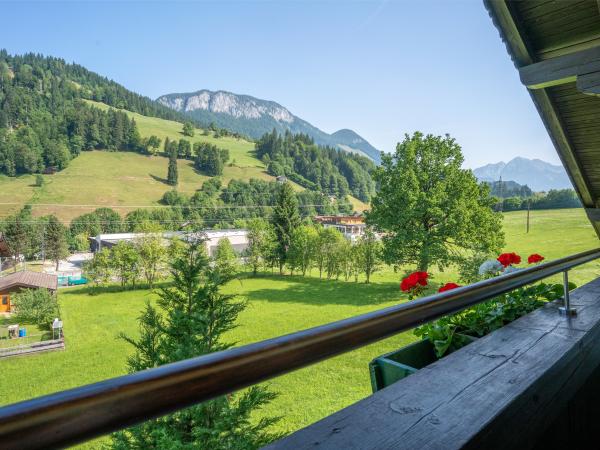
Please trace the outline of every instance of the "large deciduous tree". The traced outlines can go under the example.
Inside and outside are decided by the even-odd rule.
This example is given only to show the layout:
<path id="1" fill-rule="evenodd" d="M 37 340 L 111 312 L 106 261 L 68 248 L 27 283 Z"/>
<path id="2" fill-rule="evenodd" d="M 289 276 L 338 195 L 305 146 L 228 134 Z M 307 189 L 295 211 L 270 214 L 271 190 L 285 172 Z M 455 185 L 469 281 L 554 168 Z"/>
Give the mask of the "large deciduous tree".
<path id="1" fill-rule="evenodd" d="M 292 240 L 292 235 L 295 229 L 300 226 L 300 217 L 297 198 L 290 183 L 287 182 L 282 184 L 277 194 L 276 203 L 273 211 L 272 222 L 276 236 L 276 251 L 278 259 L 280 274 L 283 274 L 283 269 L 287 259 Z"/>
<path id="2" fill-rule="evenodd" d="M 501 215 L 492 211 L 493 201 L 489 194 L 489 187 L 478 183 L 471 171 L 462 168 L 463 158 L 460 146 L 449 136 L 424 135 L 417 131 L 412 136 L 406 135 L 404 141 L 398 144 L 395 153 L 383 156 L 381 166 L 374 172 L 374 177 L 379 186 L 379 191 L 373 200 L 371 210 L 367 215 L 367 223 L 383 234 L 384 261 L 397 266 L 414 263 L 420 271 L 425 271 L 434 264 L 442 269 L 452 263 L 456 263 L 476 252 L 489 253 L 500 249 L 504 241 L 501 223 Z"/>

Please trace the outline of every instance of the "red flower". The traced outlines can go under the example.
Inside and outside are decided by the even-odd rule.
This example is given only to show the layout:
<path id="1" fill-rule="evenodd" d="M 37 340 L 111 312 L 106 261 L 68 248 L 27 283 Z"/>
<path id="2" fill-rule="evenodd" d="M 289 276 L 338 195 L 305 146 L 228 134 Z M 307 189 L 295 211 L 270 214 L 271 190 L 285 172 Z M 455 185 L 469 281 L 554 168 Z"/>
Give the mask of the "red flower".
<path id="1" fill-rule="evenodd" d="M 544 260 L 545 258 L 542 256 L 536 253 L 529 255 L 527 262 L 528 261 L 529 264 L 532 264 L 540 262 Z"/>
<path id="2" fill-rule="evenodd" d="M 400 285 L 401 290 L 405 292 L 409 292 L 414 289 L 418 287 L 418 285 L 423 286 L 427 286 L 427 282 L 428 274 L 427 272 L 414 272 L 409 275 L 403 279 Z"/>
<path id="3" fill-rule="evenodd" d="M 454 289 L 460 287 L 459 285 L 455 283 L 450 282 L 448 283 L 447 283 L 438 289 L 438 291 L 439 293 Z"/>
<path id="4" fill-rule="evenodd" d="M 411 275 L 412 277 L 412 275 L 416 276 L 417 280 L 417 283 L 421 285 L 421 286 L 425 286 L 427 285 L 428 273 L 426 272 L 416 272 Z"/>
<path id="5" fill-rule="evenodd" d="M 520 264 L 521 262 L 521 257 L 517 254 L 513 252 L 511 253 L 504 253 L 500 255 L 497 259 L 503 266 L 503 267 L 507 267 L 512 264 Z"/>

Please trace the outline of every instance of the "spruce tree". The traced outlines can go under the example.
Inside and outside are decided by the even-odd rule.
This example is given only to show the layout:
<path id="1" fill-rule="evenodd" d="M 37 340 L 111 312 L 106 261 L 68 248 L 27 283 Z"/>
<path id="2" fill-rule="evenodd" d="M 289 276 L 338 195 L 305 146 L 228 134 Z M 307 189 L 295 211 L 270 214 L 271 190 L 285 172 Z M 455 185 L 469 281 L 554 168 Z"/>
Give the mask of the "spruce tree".
<path id="1" fill-rule="evenodd" d="M 67 235 L 68 229 L 53 215 L 49 216 L 48 221 L 45 227 L 44 245 L 47 258 L 55 262 L 57 272 L 59 268 L 59 261 L 68 255 Z"/>
<path id="2" fill-rule="evenodd" d="M 178 182 L 177 154 L 177 150 L 172 150 L 171 148 L 169 155 L 168 171 L 167 178 L 167 183 L 172 186 L 177 186 Z"/>
<path id="3" fill-rule="evenodd" d="M 128 360 L 129 371 L 134 372 L 226 349 L 234 345 L 223 340 L 223 335 L 235 327 L 238 315 L 246 306 L 243 302 L 236 301 L 235 296 L 222 294 L 220 290 L 224 281 L 215 269 L 211 268 L 201 241 L 186 246 L 173 253 L 171 268 L 173 279 L 172 287 L 162 288 L 159 293 L 158 308 L 148 303 L 140 319 L 140 336 L 137 340 L 122 336 L 135 347 L 135 352 Z M 253 449 L 261 447 L 281 436 L 268 431 L 269 427 L 276 422 L 277 418 L 263 418 L 258 421 L 251 420 L 252 413 L 275 398 L 275 394 L 260 386 L 254 386 L 247 390 L 233 395 L 223 396 L 138 425 L 113 435 L 112 446 L 117 449 L 174 449 L 193 448 L 217 450 L 222 449 Z"/>
<path id="4" fill-rule="evenodd" d="M 286 263 L 289 251 L 292 241 L 292 236 L 295 229 L 299 227 L 301 222 L 300 217 L 297 197 L 290 183 L 287 182 L 282 184 L 278 192 L 272 218 L 272 223 L 274 227 L 277 239 L 276 248 L 276 252 L 280 270 L 280 274 L 283 274 L 283 268 Z"/>

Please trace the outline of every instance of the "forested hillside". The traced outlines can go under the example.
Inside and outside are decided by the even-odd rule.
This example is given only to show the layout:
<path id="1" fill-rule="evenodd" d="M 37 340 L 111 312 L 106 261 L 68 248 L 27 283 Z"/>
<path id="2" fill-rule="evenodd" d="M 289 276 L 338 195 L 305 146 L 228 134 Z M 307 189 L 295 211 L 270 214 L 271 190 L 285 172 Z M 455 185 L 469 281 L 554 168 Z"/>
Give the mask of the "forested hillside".
<path id="1" fill-rule="evenodd" d="M 147 98 L 134 93 L 115 83 L 76 64 L 68 64 L 62 59 L 30 54 L 19 56 L 11 56 L 4 50 L 0 50 L 0 172 L 12 176 L 27 173 L 38 173 L 49 167 L 60 170 L 67 166 L 70 160 L 82 151 L 96 149 L 121 150 L 141 150 L 141 139 L 135 123 L 124 114 L 113 110 L 101 111 L 84 103 L 82 99 L 92 99 L 117 107 L 147 115 L 171 119 L 182 119 L 179 114 Z"/>
<path id="2" fill-rule="evenodd" d="M 268 172 L 272 175 L 277 176 L 284 175 L 308 189 L 316 190 L 342 197 L 351 194 L 363 201 L 368 202 L 375 191 L 375 185 L 370 174 L 375 168 L 374 163 L 368 158 L 329 147 L 318 147 L 309 136 L 302 134 L 293 135 L 287 131 L 283 136 L 274 131 L 263 135 L 256 144 L 256 156 L 262 160 L 268 167 Z"/>

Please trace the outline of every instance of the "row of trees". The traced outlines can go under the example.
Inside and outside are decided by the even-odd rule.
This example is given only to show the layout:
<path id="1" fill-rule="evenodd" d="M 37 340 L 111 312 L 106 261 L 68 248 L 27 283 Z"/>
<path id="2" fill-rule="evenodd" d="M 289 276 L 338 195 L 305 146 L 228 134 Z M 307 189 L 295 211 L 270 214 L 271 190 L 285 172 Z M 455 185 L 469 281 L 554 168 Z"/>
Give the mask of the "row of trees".
<path id="1" fill-rule="evenodd" d="M 577 208 L 582 206 L 581 202 L 574 190 L 570 189 L 562 189 L 560 190 L 551 190 L 546 193 L 536 193 L 528 197 L 515 196 L 502 199 L 502 201 L 498 200 L 496 208 L 505 211 L 510 211 L 530 209 L 550 209 Z"/>
<path id="2" fill-rule="evenodd" d="M 154 225 L 147 223 L 136 228 L 139 235 L 131 241 L 121 241 L 111 248 L 105 248 L 95 253 L 93 259 L 85 263 L 85 274 L 97 287 L 108 283 L 117 278 L 122 288 L 129 287 L 135 289 L 140 281 L 144 281 L 148 287 L 152 289 L 158 281 L 166 278 L 170 275 L 168 271 L 169 261 L 173 261 L 184 251 L 187 245 L 178 239 L 172 239 L 168 245 L 163 237 L 160 229 Z M 224 279 L 231 279 L 239 273 L 240 269 L 238 258 L 234 251 L 233 247 L 228 239 L 221 239 L 218 244 L 213 259 L 213 265 L 217 273 Z"/>
<path id="3" fill-rule="evenodd" d="M 26 207 L 16 214 L 8 217 L 0 224 L 3 239 L 7 246 L 9 254 L 16 260 L 22 256 L 28 259 L 39 258 L 54 261 L 57 269 L 60 260 L 68 255 L 68 229 L 53 215 L 36 218 L 31 217 L 31 207 Z"/>
<path id="4" fill-rule="evenodd" d="M 200 189 L 191 196 L 174 191 L 167 191 L 161 200 L 163 204 L 176 207 L 177 213 L 187 220 L 203 224 L 206 228 L 220 227 L 243 226 L 242 221 L 258 217 L 269 218 L 272 214 L 281 184 L 252 178 L 248 181 L 232 180 L 226 186 L 222 186 L 220 178 L 213 178 L 204 182 Z M 346 198 L 334 198 L 319 192 L 305 190 L 297 193 L 292 192 L 298 203 L 301 217 L 309 217 L 319 214 L 349 214 L 352 210 L 352 206 Z"/>
<path id="5" fill-rule="evenodd" d="M 286 183 L 278 188 L 276 203 L 270 221 L 260 218 L 252 219 L 247 223 L 249 246 L 246 252 L 246 262 L 255 276 L 261 268 L 267 270 L 277 266 L 281 275 L 287 267 L 292 274 L 297 273 L 305 275 L 313 269 L 317 269 L 321 278 L 325 275 L 329 279 L 343 277 L 347 280 L 352 277 L 357 281 L 359 274 L 365 274 L 366 282 L 370 282 L 370 276 L 379 266 L 381 255 L 381 245 L 374 233 L 369 231 L 354 245 L 335 228 L 329 228 L 315 225 L 309 220 L 303 221 L 300 215 L 298 201 L 290 184 Z"/>

